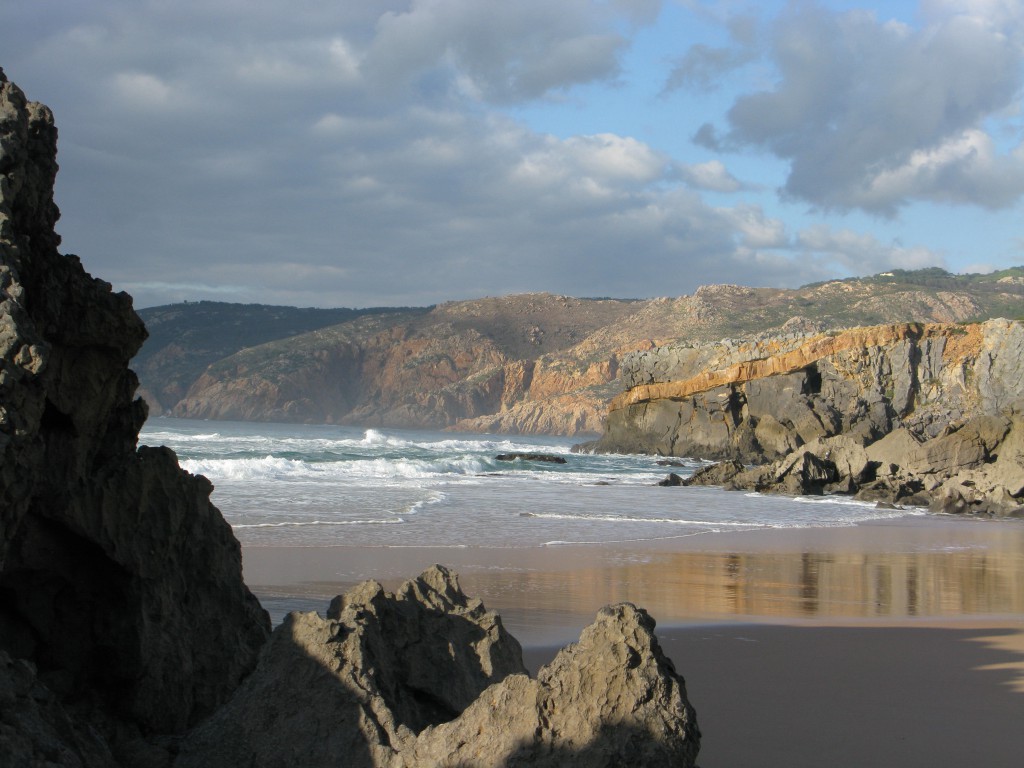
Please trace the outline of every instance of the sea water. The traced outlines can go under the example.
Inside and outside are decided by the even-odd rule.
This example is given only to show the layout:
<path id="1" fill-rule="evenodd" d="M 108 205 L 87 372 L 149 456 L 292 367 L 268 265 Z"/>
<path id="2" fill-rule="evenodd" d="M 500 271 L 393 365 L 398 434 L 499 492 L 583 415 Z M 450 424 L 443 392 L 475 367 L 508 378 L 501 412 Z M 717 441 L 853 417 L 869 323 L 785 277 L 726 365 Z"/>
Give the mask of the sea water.
<path id="1" fill-rule="evenodd" d="M 683 458 L 681 466 L 659 466 L 660 456 L 573 454 L 573 438 L 487 435 L 405 430 L 154 418 L 145 423 L 140 443 L 173 448 L 184 470 L 207 477 L 214 485 L 213 499 L 243 545 L 433 547 L 541 547 L 659 540 L 729 531 L 841 526 L 922 513 L 918 510 L 885 509 L 839 497 L 790 498 L 708 488 L 659 487 L 657 483 L 671 471 L 686 477 L 704 462 Z M 518 460 L 498 461 L 496 455 L 513 452 L 540 453 L 564 457 L 566 464 Z"/>

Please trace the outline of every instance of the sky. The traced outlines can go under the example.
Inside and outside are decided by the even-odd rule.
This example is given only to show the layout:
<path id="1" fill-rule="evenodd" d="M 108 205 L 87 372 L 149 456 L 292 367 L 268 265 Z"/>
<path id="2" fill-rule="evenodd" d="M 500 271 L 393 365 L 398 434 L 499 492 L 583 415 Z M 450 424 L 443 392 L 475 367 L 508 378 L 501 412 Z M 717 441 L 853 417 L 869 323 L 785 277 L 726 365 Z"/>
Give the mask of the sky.
<path id="1" fill-rule="evenodd" d="M 685 295 L 706 284 L 791 287 L 822 280 L 937 265 L 954 272 L 986 272 L 1024 263 L 1024 0 L 827 1 L 627 0 L 6 0 L 0 6 L 0 68 L 33 99 L 52 107 L 59 131 L 57 199 L 64 252 L 78 254 L 89 271 L 134 296 L 136 308 L 197 299 L 323 307 L 410 306 L 523 292 L 630 298 Z"/>

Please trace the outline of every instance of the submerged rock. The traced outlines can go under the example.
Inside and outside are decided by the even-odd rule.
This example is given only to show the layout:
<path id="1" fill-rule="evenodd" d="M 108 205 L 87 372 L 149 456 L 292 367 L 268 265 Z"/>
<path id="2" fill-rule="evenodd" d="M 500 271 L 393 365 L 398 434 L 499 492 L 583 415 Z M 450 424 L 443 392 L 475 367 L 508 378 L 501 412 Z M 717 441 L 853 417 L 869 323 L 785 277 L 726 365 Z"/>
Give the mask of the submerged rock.
<path id="1" fill-rule="evenodd" d="M 658 486 L 667 487 L 682 486 L 686 484 L 683 477 L 675 473 L 669 473 L 667 476 L 657 483 Z"/>
<path id="2" fill-rule="evenodd" d="M 567 460 L 563 457 L 550 454 L 519 452 L 500 454 L 495 456 L 495 461 L 510 462 L 518 460 L 525 461 L 542 462 L 560 464 L 566 464 Z"/>
<path id="3" fill-rule="evenodd" d="M 389 766 L 411 768 L 434 766 L 497 766 L 692 765 L 699 747 L 699 730 L 682 681 L 653 636 L 654 622 L 644 611 L 627 604 L 605 608 L 577 644 L 567 647 L 533 681 L 525 672 L 518 643 L 505 632 L 497 615 L 463 593 L 453 572 L 436 565 L 392 595 L 372 580 L 333 600 L 326 620 L 313 613 L 292 613 L 274 633 L 256 671 L 217 715 L 195 730 L 183 744 L 174 768 L 218 766 Z"/>

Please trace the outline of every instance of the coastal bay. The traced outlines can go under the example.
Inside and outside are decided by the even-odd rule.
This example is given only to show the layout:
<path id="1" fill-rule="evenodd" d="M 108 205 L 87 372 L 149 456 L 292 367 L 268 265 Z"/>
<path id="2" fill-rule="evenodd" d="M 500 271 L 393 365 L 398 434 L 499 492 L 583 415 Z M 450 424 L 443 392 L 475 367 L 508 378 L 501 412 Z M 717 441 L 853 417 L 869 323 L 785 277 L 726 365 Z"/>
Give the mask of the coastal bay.
<path id="1" fill-rule="evenodd" d="M 150 427 L 130 364 L 148 334 L 128 295 L 86 274 L 78 257 L 60 255 L 53 196 L 57 134 L 51 110 L 28 100 L 0 71 L 0 261 L 3 391 L 0 428 L 0 762 L 5 765 L 178 766 L 477 765 L 696 765 L 701 733 L 683 681 L 661 647 L 688 678 L 709 739 L 702 766 L 1018 764 L 1022 683 L 1022 530 L 1020 518 L 1024 491 L 1024 405 L 1018 401 L 1024 339 L 1019 321 L 988 321 L 985 328 L 901 329 L 893 350 L 795 318 L 785 338 L 807 365 L 794 369 L 788 351 L 729 376 L 724 400 L 739 429 L 726 435 L 732 462 L 783 457 L 729 494 L 702 458 L 717 456 L 672 433 L 667 450 L 604 444 L 602 455 L 574 453 L 562 437 L 422 433 L 330 426 L 314 426 L 181 422 Z M 553 385 L 593 383 L 595 398 L 606 396 L 620 362 L 587 352 L 585 376 L 510 362 L 468 333 L 461 351 L 484 368 L 437 365 L 448 352 L 402 329 L 395 334 L 464 409 L 477 413 Z M 352 411 L 351 420 L 382 426 L 404 412 L 415 426 L 456 426 L 405 400 L 373 397 L 384 411 Z M 682 388 L 631 401 L 639 428 L 680 423 Z M 530 417 L 531 431 L 564 434 L 589 430 L 586 403 L 569 401 L 563 431 Z M 535 680 L 525 676 L 520 646 L 474 596 L 498 610 L 525 645 Z M 755 292 L 725 286 L 696 292 L 700 303 Z M 1020 275 L 1001 274 L 993 291 L 1017 301 Z M 721 425 L 702 390 L 696 420 Z M 547 332 L 531 323 L 525 343 L 539 347 Z M 501 432 L 488 418 L 459 427 Z M 419 395 L 421 376 L 397 377 Z M 681 489 L 677 487 L 700 473 L 704 487 Z"/>

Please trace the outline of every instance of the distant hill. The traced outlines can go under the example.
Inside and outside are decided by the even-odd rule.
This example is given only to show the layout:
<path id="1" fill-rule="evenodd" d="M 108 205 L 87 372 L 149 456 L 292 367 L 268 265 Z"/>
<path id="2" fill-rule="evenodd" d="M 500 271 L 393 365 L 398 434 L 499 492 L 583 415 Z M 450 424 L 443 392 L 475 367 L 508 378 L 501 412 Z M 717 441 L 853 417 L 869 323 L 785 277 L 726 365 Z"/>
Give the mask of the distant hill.
<path id="1" fill-rule="evenodd" d="M 170 409 L 184 396 L 191 385 L 209 365 L 240 350 L 347 321 L 363 315 L 400 311 L 392 309 L 326 309 L 200 301 L 138 309 L 150 336 L 131 364 L 142 379 L 147 398 L 156 412 Z"/>
<path id="2" fill-rule="evenodd" d="M 151 335 L 134 363 L 152 412 L 199 418 L 264 420 L 463 429 L 477 431 L 577 434 L 600 432 L 608 401 L 622 390 L 617 371 L 623 353 L 669 343 L 694 344 L 766 334 L 789 334 L 897 322 L 956 322 L 1024 316 L 1024 267 L 987 275 L 955 275 L 940 269 L 904 271 L 812 284 L 796 289 L 751 288 L 733 285 L 704 286 L 688 297 L 649 299 L 583 299 L 547 294 L 531 294 L 446 303 L 434 307 L 319 310 L 203 302 L 141 310 Z"/>

